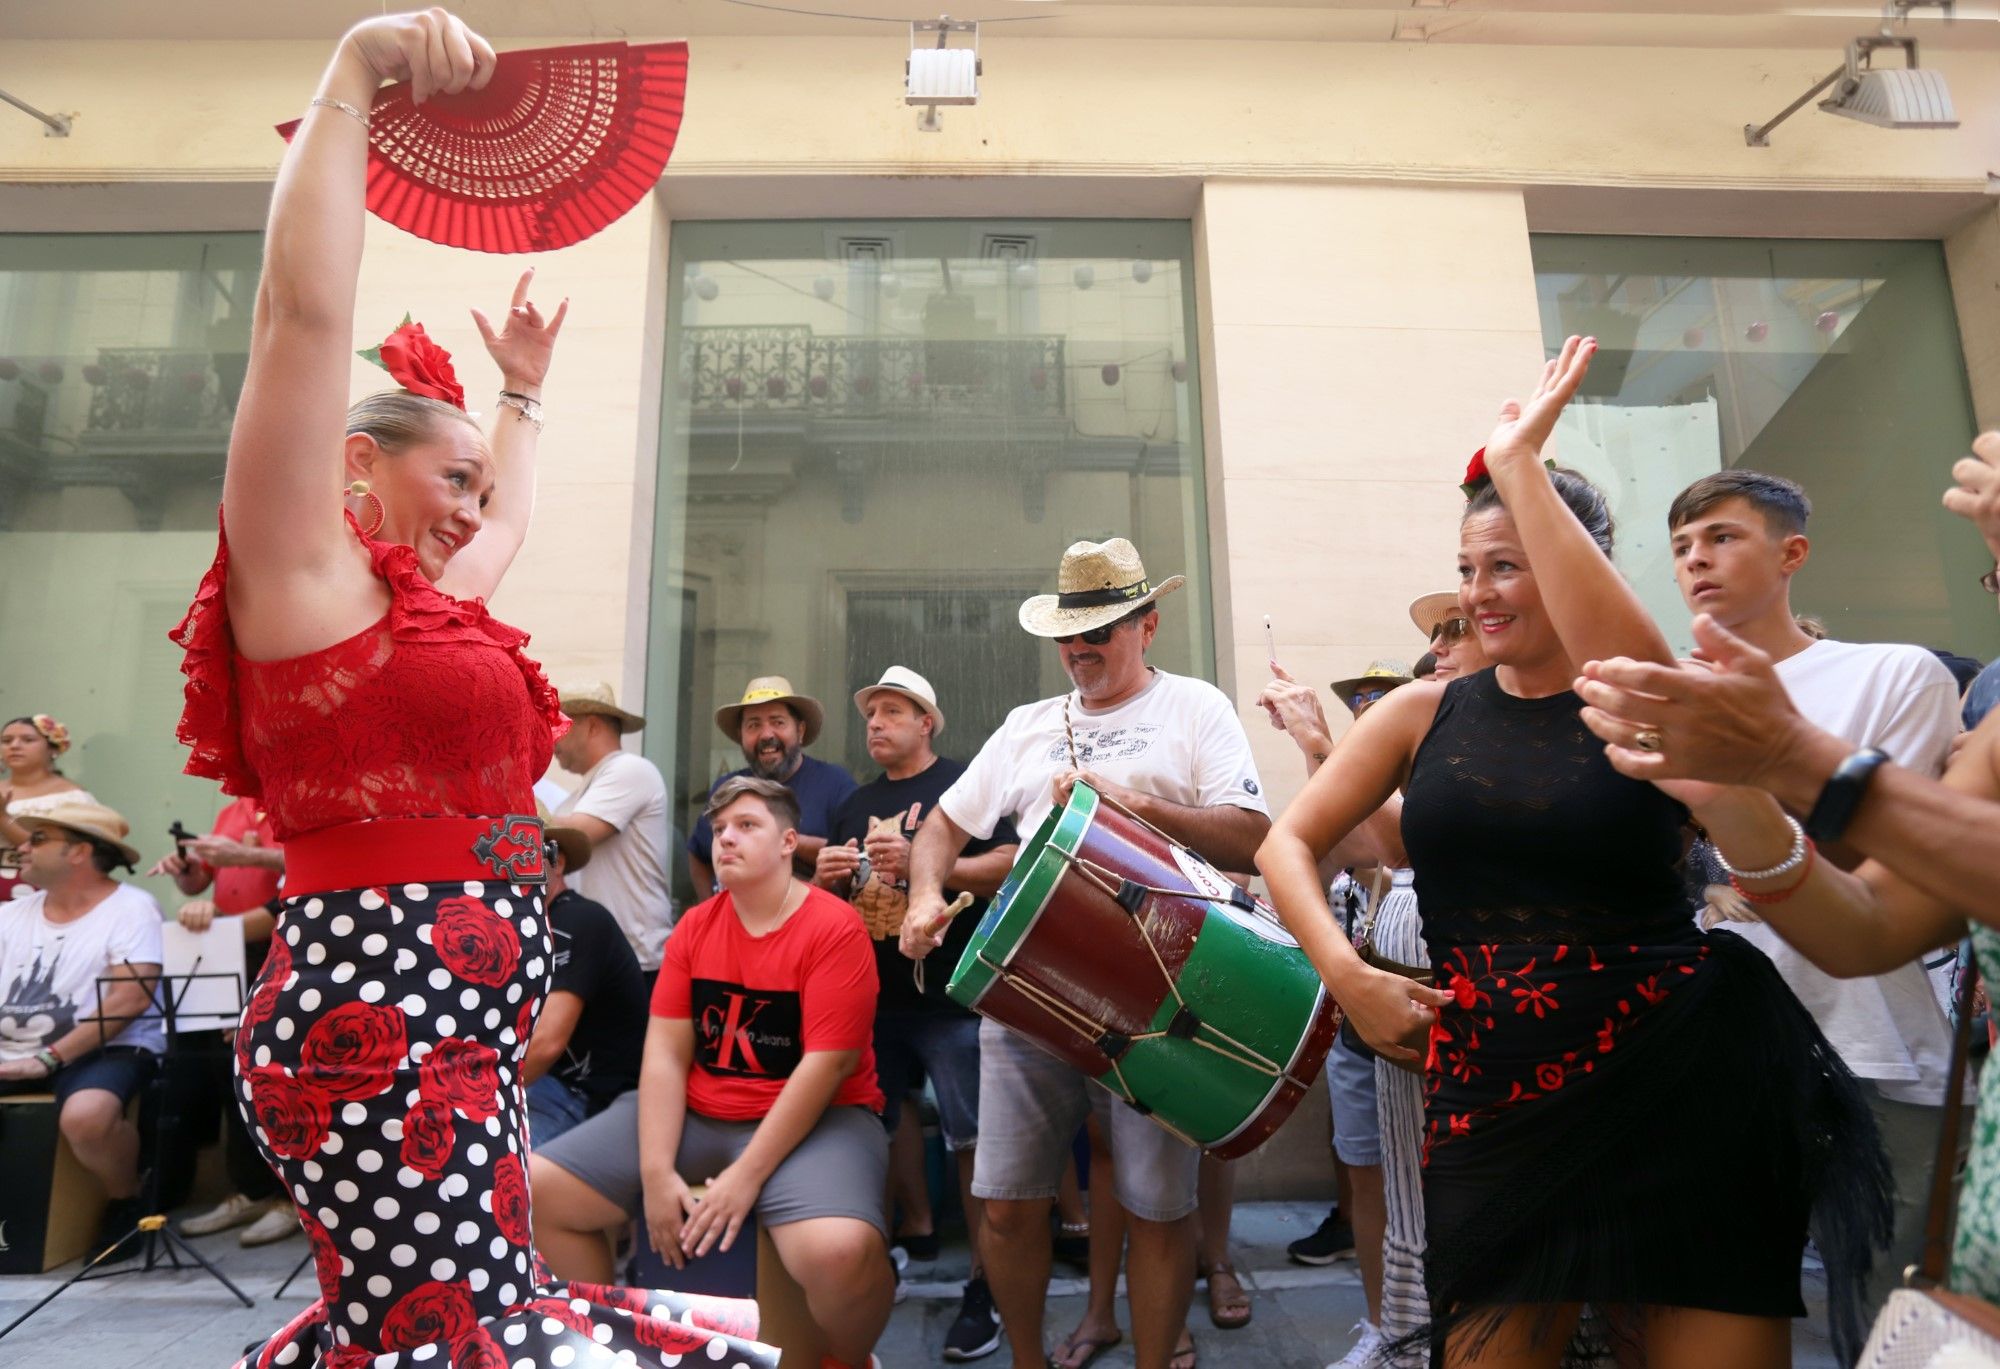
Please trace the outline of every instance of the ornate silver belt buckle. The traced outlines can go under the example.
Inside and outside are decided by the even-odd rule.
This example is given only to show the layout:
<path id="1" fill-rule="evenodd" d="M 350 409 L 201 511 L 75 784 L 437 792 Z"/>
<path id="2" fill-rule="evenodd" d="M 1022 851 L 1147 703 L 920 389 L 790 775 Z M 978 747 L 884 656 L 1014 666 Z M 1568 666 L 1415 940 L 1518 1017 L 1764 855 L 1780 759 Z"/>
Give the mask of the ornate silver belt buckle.
<path id="1" fill-rule="evenodd" d="M 543 884 L 546 878 L 543 841 L 543 821 L 534 815 L 508 815 L 498 819 L 472 844 L 471 851 L 475 859 L 483 862 L 495 879 L 518 884 Z"/>

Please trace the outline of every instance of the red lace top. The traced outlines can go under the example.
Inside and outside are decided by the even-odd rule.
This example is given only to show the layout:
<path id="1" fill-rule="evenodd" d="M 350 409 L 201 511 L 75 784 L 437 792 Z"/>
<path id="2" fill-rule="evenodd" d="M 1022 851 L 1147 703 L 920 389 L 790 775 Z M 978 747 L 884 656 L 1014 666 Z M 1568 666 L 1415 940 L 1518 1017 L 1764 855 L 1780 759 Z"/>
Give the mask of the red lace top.
<path id="1" fill-rule="evenodd" d="M 389 587 L 392 604 L 382 620 L 343 642 L 288 661 L 252 662 L 237 655 L 226 611 L 227 532 L 173 641 L 184 648 L 185 701 L 177 737 L 192 749 L 185 773 L 218 780 L 227 794 L 261 798 L 279 841 L 352 820 L 398 816 L 476 816 L 535 812 L 532 785 L 550 764 L 554 739 L 569 726 L 539 665 L 524 653 L 528 636 L 489 617 L 483 600 L 462 601 L 441 591 L 422 574 L 413 548 L 365 539 L 376 573 Z"/>

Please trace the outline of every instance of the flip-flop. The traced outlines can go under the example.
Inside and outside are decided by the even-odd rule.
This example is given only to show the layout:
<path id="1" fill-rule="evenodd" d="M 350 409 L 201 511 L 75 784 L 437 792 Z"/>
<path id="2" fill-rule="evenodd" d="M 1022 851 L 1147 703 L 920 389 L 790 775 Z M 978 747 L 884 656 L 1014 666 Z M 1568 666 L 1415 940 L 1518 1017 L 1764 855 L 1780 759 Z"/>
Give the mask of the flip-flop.
<path id="1" fill-rule="evenodd" d="M 1116 1333 L 1110 1339 L 1096 1340 L 1072 1333 L 1064 1339 L 1058 1350 L 1047 1357 L 1049 1369 L 1086 1369 L 1106 1352 L 1122 1343 L 1123 1333 Z M 1088 1355 L 1073 1364 L 1065 1364 L 1064 1358 L 1084 1346 L 1090 1347 Z"/>
<path id="2" fill-rule="evenodd" d="M 1197 1369 L 1197 1349 L 1190 1333 L 1185 1347 L 1177 1348 L 1170 1357 L 1169 1369 Z"/>
<path id="3" fill-rule="evenodd" d="M 1228 1330 L 1239 1329 L 1249 1323 L 1252 1317 L 1251 1299 L 1232 1264 L 1219 1262 L 1207 1271 L 1207 1294 L 1211 1323 L 1219 1329 Z M 1234 1295 L 1219 1295 L 1217 1284 L 1218 1278 L 1227 1279 L 1234 1288 Z"/>

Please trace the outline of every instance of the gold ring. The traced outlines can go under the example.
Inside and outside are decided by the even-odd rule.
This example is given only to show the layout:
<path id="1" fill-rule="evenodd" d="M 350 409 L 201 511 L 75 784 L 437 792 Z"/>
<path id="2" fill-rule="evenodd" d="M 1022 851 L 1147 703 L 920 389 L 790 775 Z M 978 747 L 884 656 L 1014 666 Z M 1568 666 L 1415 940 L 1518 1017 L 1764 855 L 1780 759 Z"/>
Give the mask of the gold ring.
<path id="1" fill-rule="evenodd" d="M 1659 752 L 1664 741 L 1661 732 L 1656 729 L 1647 728 L 1639 730 L 1635 735 L 1633 740 L 1636 747 L 1647 752 Z"/>

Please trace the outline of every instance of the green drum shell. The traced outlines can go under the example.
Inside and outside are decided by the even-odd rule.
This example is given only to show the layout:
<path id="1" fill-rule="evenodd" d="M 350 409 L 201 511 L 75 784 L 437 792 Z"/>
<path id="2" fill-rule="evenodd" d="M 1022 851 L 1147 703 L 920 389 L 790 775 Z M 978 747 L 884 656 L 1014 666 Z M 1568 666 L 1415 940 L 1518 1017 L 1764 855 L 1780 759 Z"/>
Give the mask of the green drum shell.
<path id="1" fill-rule="evenodd" d="M 1021 852 L 1006 883 L 976 929 L 946 990 L 954 1000 L 1016 1031 L 1121 1096 L 1129 1096 L 1170 1129 L 1227 1159 L 1248 1152 L 1277 1129 L 1317 1074 L 1335 1032 L 1333 1003 L 1307 959 L 1267 912 L 1248 910 L 1207 892 L 1231 888 L 1210 866 L 1079 783 L 1065 807 L 1052 811 Z M 1185 892 L 1146 895 L 1136 918 L 1071 859 L 1097 867 L 1099 878 Z"/>

